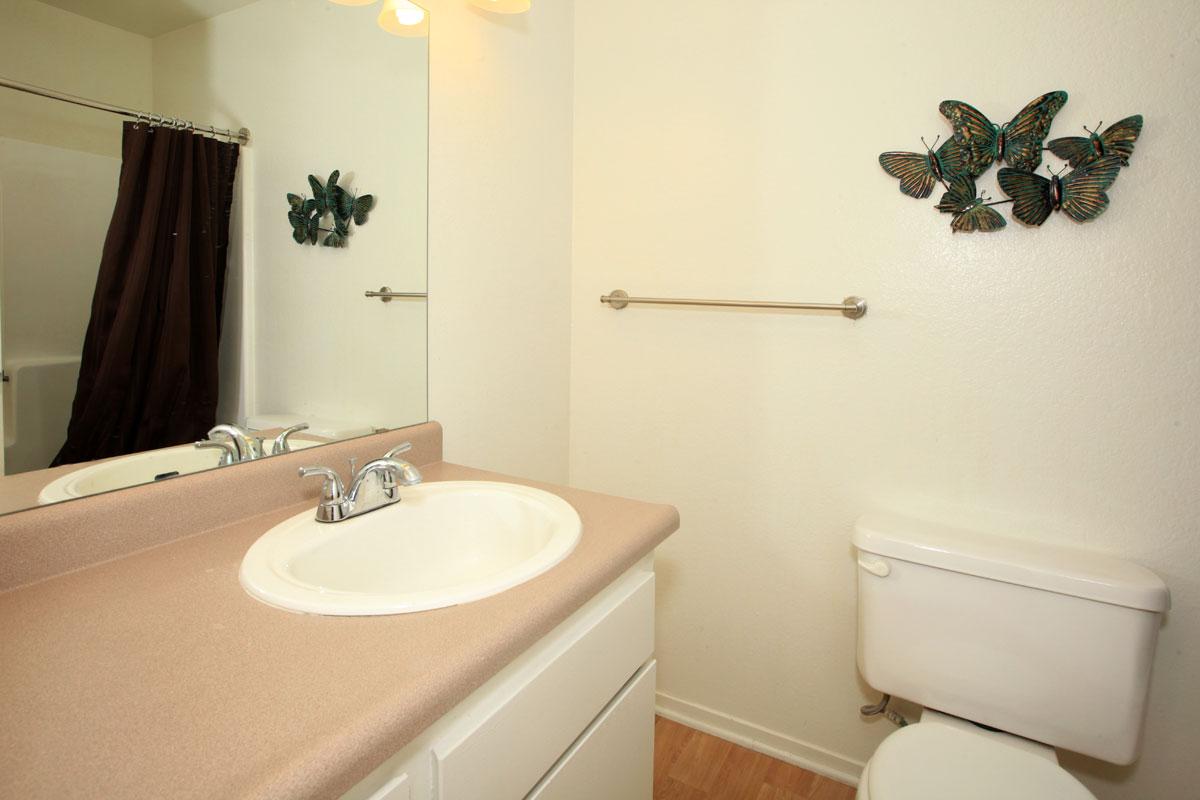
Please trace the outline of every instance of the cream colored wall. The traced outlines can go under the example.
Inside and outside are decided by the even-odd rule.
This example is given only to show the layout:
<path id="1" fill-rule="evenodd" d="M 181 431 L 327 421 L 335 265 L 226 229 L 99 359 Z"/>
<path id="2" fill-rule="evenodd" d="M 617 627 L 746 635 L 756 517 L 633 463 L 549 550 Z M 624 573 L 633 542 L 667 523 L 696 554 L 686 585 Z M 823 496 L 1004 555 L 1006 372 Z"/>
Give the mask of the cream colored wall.
<path id="1" fill-rule="evenodd" d="M 150 40 L 32 0 L 0 0 L 0 75 L 18 81 L 127 107 L 144 108 L 150 104 L 152 93 Z M 0 136 L 116 157 L 120 155 L 121 131 L 118 117 L 5 89 L 0 91 Z"/>
<path id="2" fill-rule="evenodd" d="M 510 18 L 479 11 L 459 0 L 430 0 L 431 17 L 430 278 L 430 417 L 444 423 L 446 459 L 546 480 L 566 481 L 570 319 L 572 67 L 573 3 L 554 0 L 537 3 L 536 12 Z"/>
<path id="3" fill-rule="evenodd" d="M 378 426 L 403 426 L 426 419 L 426 310 L 423 302 L 367 300 L 362 293 L 386 285 L 399 292 L 426 290 L 428 49 L 425 40 L 390 37 L 375 25 L 378 9 L 346 7 L 303 0 L 264 0 L 154 39 L 155 111 L 235 129 L 247 126 L 253 142 L 243 149 L 238 197 L 241 253 L 231 253 L 231 283 L 243 293 L 227 297 L 227 306 L 255 324 L 240 326 L 234 313 L 228 343 L 242 339 L 238 355 L 225 350 L 226 384 L 235 372 L 242 374 L 240 409 L 252 413 L 285 413 L 359 421 Z M 288 192 L 311 195 L 306 178 L 311 172 L 323 177 L 336 168 L 343 171 L 342 185 L 377 197 L 368 224 L 354 228 L 348 249 L 339 250 L 294 244 L 286 217 Z M 227 396 L 222 408 L 234 407 Z"/>
<path id="4" fill-rule="evenodd" d="M 102 248 L 112 214 L 120 170 L 120 158 L 0 137 L 0 265 L 0 291 L 3 295 L 2 334 L 6 361 L 15 358 L 81 356 Z"/>
<path id="5" fill-rule="evenodd" d="M 1200 7 L 1192 2 L 967 2 L 954 8 L 928 0 L 900 4 L 606 0 L 576 7 L 571 481 L 578 486 L 678 504 L 684 526 L 659 552 L 658 684 L 666 703 L 830 769 L 861 763 L 891 726 L 860 722 L 856 709 L 872 695 L 855 670 L 855 571 L 848 540 L 854 518 L 876 508 L 969 522 L 1127 557 L 1154 568 L 1171 586 L 1176 604 L 1161 634 L 1143 759 L 1127 770 L 1072 758 L 1069 763 L 1102 800 L 1169 800 L 1193 796 L 1200 777 L 1196 746 L 1195 652 L 1200 648 L 1200 502 L 1200 374 L 1193 141 L 1200 90 Z M 1014 223 L 998 234 L 953 235 L 932 202 L 904 198 L 876 163 L 879 151 L 920 147 L 919 137 L 949 133 L 937 102 L 960 97 L 1003 122 L 1036 94 L 1061 87 L 1072 94 L 1053 129 L 1060 136 L 1141 111 L 1147 124 L 1131 166 L 1111 190 L 1113 205 L 1099 221 L 1080 227 L 1059 214 L 1036 231 Z M 836 316 L 674 309 L 607 310 L 596 298 L 618 286 L 638 294 L 836 301 L 853 292 L 869 298 L 872 311 L 856 324 Z M 993 170 L 980 186 L 1000 198 Z"/>
<path id="6" fill-rule="evenodd" d="M 80 355 L 100 256 L 116 193 L 121 149 L 121 120 L 111 115 L 0 88 L 0 190 L 4 192 L 3 248 L 0 252 L 0 293 L 2 297 L 5 358 Z M 151 98 L 151 41 L 32 0 L 0 0 L 0 76 L 73 94 L 136 107 L 148 106 Z"/>
<path id="7" fill-rule="evenodd" d="M 0 88 L 0 294 L 4 366 L 10 370 L 28 360 L 80 358 L 102 246 L 115 199 L 121 151 L 121 122 L 112 115 Z M 148 39 L 30 0 L 0 0 L 0 77 L 141 109 L 151 101 L 151 47 Z M 9 471 L 47 464 L 62 441 L 54 442 L 56 425 L 65 430 L 74 383 L 72 375 L 57 369 L 46 374 L 72 381 L 70 387 L 56 386 L 46 396 L 51 406 L 14 412 L 13 384 L 5 384 L 6 439 L 17 448 L 10 453 Z"/>

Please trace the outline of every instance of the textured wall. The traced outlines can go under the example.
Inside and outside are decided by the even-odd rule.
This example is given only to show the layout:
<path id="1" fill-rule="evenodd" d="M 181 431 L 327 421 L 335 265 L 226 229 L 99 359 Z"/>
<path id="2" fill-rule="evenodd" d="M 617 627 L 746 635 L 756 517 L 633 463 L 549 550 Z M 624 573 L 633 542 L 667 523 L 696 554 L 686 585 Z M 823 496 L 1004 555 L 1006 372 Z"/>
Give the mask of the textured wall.
<path id="1" fill-rule="evenodd" d="M 870 695 L 855 670 L 855 572 L 848 540 L 854 518 L 871 509 L 894 509 L 1127 556 L 1158 571 L 1173 588 L 1175 607 L 1161 634 L 1144 758 L 1129 770 L 1073 759 L 1071 765 L 1103 800 L 1173 800 L 1194 795 L 1197 783 L 1195 653 L 1200 644 L 1200 549 L 1196 548 L 1200 476 L 1200 308 L 1196 300 L 1196 180 L 1191 168 L 1200 65 L 1200 8 L 1191 2 L 962 2 L 951 15 L 944 3 L 612 1 L 577 5 L 571 452 L 574 485 L 679 504 L 684 526 L 660 551 L 659 689 L 683 702 L 711 709 L 732 728 L 763 727 L 764 735 L 827 767 L 865 759 L 889 726 L 860 722 L 855 709 Z M 1060 87 L 1072 93 L 1053 130 L 1059 136 L 1141 111 L 1147 125 L 1131 167 L 1114 185 L 1109 213 L 1085 227 L 1058 215 L 1036 231 L 1014 223 L 998 234 L 953 235 L 931 202 L 904 198 L 875 162 L 880 150 L 919 148 L 919 138 L 949 131 L 936 106 L 944 97 L 967 100 L 1003 122 L 1037 94 Z M 828 300 L 859 292 L 872 302 L 867 318 L 664 308 L 610 311 L 596 298 L 618 286 L 634 294 Z M 980 186 L 1000 198 L 992 170 Z"/>
<path id="2" fill-rule="evenodd" d="M 430 415 L 445 425 L 446 459 L 539 479 L 565 481 L 567 474 L 567 429 L 570 319 L 572 60 L 572 3 L 550 0 L 538 3 L 534 13 L 511 18 L 479 11 L 459 0 L 435 0 L 427 5 L 432 9 L 430 155 Z"/>
<path id="3" fill-rule="evenodd" d="M 151 44 L 148 38 L 93 21 L 33 0 L 0 0 L 0 75 L 10 79 L 123 106 L 146 110 L 152 101 Z M 120 157 L 121 131 L 118 117 L 5 89 L 0 91 L 0 136 L 115 157 Z"/>

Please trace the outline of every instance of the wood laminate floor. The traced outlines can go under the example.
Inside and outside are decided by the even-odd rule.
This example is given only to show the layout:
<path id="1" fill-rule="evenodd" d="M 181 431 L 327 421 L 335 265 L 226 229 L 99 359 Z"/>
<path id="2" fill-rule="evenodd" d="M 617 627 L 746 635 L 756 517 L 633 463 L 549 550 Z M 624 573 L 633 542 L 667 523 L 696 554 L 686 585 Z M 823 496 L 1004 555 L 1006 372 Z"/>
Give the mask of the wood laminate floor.
<path id="1" fill-rule="evenodd" d="M 655 723 L 654 800 L 854 800 L 856 789 L 804 769 L 761 754 L 658 716 Z"/>

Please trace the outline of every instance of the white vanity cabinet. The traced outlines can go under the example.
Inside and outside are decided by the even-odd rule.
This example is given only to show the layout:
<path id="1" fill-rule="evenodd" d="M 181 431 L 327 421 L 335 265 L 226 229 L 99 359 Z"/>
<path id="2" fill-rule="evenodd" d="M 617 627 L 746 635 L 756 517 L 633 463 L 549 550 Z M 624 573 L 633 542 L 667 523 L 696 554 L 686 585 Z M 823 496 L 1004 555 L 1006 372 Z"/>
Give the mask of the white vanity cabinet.
<path id="1" fill-rule="evenodd" d="M 650 800 L 652 790 L 655 664 L 653 660 L 654 630 L 654 576 L 650 556 L 623 575 L 346 794 L 344 800 Z"/>

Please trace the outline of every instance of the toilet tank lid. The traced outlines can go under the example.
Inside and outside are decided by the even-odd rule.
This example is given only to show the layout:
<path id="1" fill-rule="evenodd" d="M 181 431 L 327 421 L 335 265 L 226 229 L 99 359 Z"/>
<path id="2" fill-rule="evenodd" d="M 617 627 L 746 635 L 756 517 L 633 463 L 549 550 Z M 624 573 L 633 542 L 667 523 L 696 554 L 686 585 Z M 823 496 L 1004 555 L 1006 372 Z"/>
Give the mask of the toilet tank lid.
<path id="1" fill-rule="evenodd" d="M 867 514 L 856 521 L 852 542 L 859 551 L 966 574 L 1146 611 L 1165 612 L 1170 606 L 1169 591 L 1160 577 L 1142 566 L 1110 556 L 1033 541 L 1005 538 L 891 514 Z"/>

